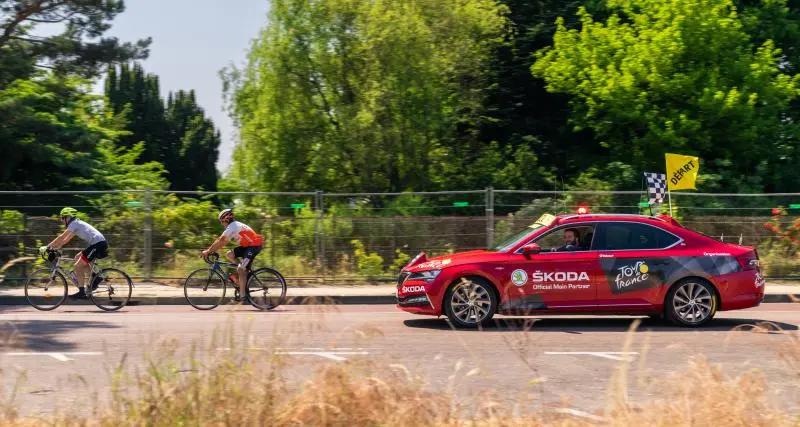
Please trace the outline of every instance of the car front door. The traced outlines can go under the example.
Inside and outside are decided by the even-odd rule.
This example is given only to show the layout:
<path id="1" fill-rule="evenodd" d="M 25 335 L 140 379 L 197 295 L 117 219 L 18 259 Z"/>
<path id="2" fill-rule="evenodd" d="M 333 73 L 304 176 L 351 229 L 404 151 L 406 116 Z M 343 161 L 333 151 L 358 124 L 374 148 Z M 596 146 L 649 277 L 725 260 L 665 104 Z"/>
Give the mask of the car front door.
<path id="1" fill-rule="evenodd" d="M 559 227 L 535 239 L 531 242 L 539 245 L 542 251 L 537 254 L 524 255 L 519 251 L 514 255 L 513 270 L 511 274 L 511 284 L 506 287 L 509 291 L 517 294 L 520 300 L 528 301 L 527 309 L 536 306 L 542 309 L 572 308 L 594 304 L 596 299 L 598 270 L 597 253 L 590 250 L 591 240 L 594 233 L 594 224 L 576 224 Z M 578 247 L 568 251 L 564 247 L 564 234 L 570 229 L 579 235 Z"/>

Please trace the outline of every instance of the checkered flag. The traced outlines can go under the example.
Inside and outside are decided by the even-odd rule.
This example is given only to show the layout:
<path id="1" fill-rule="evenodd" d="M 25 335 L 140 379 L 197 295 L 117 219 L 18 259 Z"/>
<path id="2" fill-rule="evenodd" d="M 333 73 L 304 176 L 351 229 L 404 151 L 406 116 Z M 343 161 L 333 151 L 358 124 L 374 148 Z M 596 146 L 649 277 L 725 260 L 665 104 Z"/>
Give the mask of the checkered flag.
<path id="1" fill-rule="evenodd" d="M 646 178 L 649 196 L 649 202 L 651 205 L 656 202 L 663 203 L 667 189 L 666 179 L 666 175 L 657 173 L 644 172 L 645 179 Z"/>

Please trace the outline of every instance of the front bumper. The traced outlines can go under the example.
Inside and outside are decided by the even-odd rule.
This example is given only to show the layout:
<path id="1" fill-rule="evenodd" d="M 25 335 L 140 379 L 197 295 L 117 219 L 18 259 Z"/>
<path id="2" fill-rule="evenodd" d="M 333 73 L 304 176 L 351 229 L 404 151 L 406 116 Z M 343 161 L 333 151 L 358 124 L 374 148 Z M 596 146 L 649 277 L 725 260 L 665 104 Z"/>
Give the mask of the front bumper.
<path id="1" fill-rule="evenodd" d="M 401 275 L 397 285 L 396 296 L 396 308 L 410 313 L 419 314 L 438 315 L 435 302 L 437 295 L 435 290 L 439 288 L 437 284 L 438 280 L 435 280 L 431 283 L 427 283 L 421 280 L 405 280 L 407 276 L 405 277 Z"/>

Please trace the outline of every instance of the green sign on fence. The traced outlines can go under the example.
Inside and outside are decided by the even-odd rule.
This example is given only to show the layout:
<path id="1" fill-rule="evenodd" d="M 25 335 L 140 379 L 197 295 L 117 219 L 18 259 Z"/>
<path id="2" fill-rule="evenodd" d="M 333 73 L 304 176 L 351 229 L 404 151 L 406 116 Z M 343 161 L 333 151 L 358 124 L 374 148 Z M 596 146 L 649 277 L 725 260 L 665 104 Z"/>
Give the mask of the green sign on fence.
<path id="1" fill-rule="evenodd" d="M 800 209 L 800 204 L 789 204 L 789 208 L 792 209 Z"/>
<path id="2" fill-rule="evenodd" d="M 135 207 L 139 207 L 143 206 L 143 202 L 137 201 L 129 201 L 125 203 L 128 206 Z"/>
<path id="3" fill-rule="evenodd" d="M 297 209 L 304 208 L 306 205 L 303 203 L 294 203 L 290 205 L 293 208 Z"/>
<path id="4" fill-rule="evenodd" d="M 453 205 L 455 207 L 465 207 L 469 206 L 469 202 L 454 202 Z"/>
<path id="5" fill-rule="evenodd" d="M 639 207 L 645 208 L 649 207 L 649 202 L 639 202 Z"/>

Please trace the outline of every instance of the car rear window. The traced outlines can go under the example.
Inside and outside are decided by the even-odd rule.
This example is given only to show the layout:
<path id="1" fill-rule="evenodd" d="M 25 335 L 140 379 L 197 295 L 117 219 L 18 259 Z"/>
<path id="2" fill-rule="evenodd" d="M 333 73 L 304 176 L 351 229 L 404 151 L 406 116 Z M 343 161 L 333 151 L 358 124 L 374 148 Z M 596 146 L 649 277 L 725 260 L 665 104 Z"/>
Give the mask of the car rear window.
<path id="1" fill-rule="evenodd" d="M 661 249 L 669 247 L 675 244 L 680 239 L 676 236 L 651 225 L 629 222 L 611 222 L 609 223 L 602 223 L 598 229 L 592 248 L 594 250 L 634 250 Z"/>

